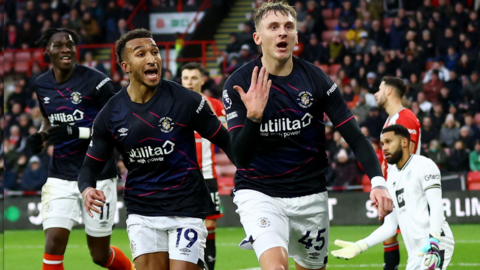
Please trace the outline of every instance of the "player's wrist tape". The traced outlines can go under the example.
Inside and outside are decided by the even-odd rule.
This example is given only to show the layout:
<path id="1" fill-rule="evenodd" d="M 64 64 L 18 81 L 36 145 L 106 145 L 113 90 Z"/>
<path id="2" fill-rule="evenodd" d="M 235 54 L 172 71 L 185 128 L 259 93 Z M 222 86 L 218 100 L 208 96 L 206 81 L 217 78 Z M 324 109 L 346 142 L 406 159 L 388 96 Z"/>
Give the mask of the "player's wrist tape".
<path id="1" fill-rule="evenodd" d="M 369 247 L 367 243 L 362 239 L 363 240 L 360 240 L 354 243 L 356 244 L 359 248 L 360 248 L 361 252 L 365 252 Z"/>
<path id="2" fill-rule="evenodd" d="M 78 128 L 79 130 L 79 139 L 89 139 L 91 134 L 90 128 L 84 127 L 80 127 Z"/>
<path id="3" fill-rule="evenodd" d="M 371 178 L 371 183 L 372 189 L 376 187 L 386 187 L 386 181 L 383 177 L 379 176 L 378 176 Z"/>

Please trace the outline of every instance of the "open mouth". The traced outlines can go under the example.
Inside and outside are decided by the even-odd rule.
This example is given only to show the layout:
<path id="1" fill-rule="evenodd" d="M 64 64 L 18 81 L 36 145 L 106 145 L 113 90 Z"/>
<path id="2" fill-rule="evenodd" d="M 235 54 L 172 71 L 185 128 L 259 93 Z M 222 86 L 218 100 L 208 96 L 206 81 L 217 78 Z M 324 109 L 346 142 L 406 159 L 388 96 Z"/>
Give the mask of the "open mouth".
<path id="1" fill-rule="evenodd" d="M 155 69 L 150 69 L 145 71 L 144 73 L 148 79 L 152 81 L 156 81 L 158 78 L 158 69 L 154 68 Z"/>
<path id="2" fill-rule="evenodd" d="M 62 57 L 61 58 L 61 62 L 64 63 L 70 63 L 71 61 L 71 56 L 64 56 Z"/>
<path id="3" fill-rule="evenodd" d="M 385 153 L 385 158 L 390 158 L 391 156 L 391 154 L 387 153 Z"/>
<path id="4" fill-rule="evenodd" d="M 277 48 L 284 49 L 286 49 L 288 45 L 287 42 L 283 41 L 277 44 Z"/>

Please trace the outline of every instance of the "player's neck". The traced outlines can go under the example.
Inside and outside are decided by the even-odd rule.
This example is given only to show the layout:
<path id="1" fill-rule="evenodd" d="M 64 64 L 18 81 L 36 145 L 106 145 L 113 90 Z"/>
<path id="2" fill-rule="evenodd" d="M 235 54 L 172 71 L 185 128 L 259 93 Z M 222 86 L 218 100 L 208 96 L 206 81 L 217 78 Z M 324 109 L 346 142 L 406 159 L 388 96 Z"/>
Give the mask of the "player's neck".
<path id="1" fill-rule="evenodd" d="M 293 68 L 293 58 L 291 57 L 284 61 L 280 61 L 273 59 L 268 59 L 265 55 L 261 57 L 262 64 L 271 75 L 280 76 L 288 76 L 291 72 Z"/>
<path id="2" fill-rule="evenodd" d="M 399 170 L 400 170 L 404 167 L 405 163 L 409 160 L 411 154 L 409 152 L 403 151 L 403 154 L 401 159 L 396 165 Z"/>
<path id="3" fill-rule="evenodd" d="M 68 80 L 71 76 L 72 75 L 75 68 L 74 68 L 75 66 L 68 70 L 63 70 L 58 68 L 54 66 L 53 68 L 52 68 L 55 79 L 58 83 L 62 83 Z"/>
<path id="4" fill-rule="evenodd" d="M 157 87 L 153 88 L 150 88 L 140 83 L 136 83 L 132 80 L 130 84 L 127 88 L 127 92 L 132 102 L 136 103 L 143 104 L 149 101 L 154 95 L 157 89 Z"/>
<path id="5" fill-rule="evenodd" d="M 391 117 L 392 117 L 399 111 L 403 108 L 403 104 L 402 104 L 401 100 L 393 99 L 391 100 L 389 100 L 387 106 L 385 106 L 385 109 L 390 118 Z"/>

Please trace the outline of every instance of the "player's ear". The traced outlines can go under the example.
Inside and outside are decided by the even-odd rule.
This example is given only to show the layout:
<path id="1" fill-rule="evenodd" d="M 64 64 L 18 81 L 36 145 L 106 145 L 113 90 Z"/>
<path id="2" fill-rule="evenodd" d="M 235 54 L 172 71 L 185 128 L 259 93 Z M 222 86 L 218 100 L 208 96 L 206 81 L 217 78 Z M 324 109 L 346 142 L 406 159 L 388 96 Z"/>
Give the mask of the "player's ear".
<path id="1" fill-rule="evenodd" d="M 131 68 L 130 67 L 126 61 L 122 61 L 120 65 L 123 71 L 127 74 L 129 74 L 131 72 Z"/>
<path id="2" fill-rule="evenodd" d="M 403 138 L 402 141 L 402 147 L 407 148 L 409 148 L 409 140 L 407 138 Z"/>
<path id="3" fill-rule="evenodd" d="M 254 41 L 256 45 L 262 45 L 262 42 L 260 37 L 258 33 L 259 32 L 254 32 L 253 37 Z"/>
<path id="4" fill-rule="evenodd" d="M 207 80 L 207 76 L 202 76 L 201 83 L 201 85 L 204 85 Z"/>

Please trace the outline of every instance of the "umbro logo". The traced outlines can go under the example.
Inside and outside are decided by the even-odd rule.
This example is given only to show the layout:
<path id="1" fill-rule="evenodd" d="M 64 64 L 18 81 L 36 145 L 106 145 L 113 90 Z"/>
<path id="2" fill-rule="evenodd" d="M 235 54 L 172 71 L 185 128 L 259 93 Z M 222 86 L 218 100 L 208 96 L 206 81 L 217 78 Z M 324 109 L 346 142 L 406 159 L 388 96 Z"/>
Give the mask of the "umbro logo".
<path id="1" fill-rule="evenodd" d="M 50 98 L 49 97 L 45 97 L 43 98 L 44 104 L 49 104 Z"/>
<path id="2" fill-rule="evenodd" d="M 118 131 L 120 134 L 120 136 L 127 136 L 127 133 L 125 133 L 129 130 L 128 129 L 124 127 L 118 130 Z"/>

